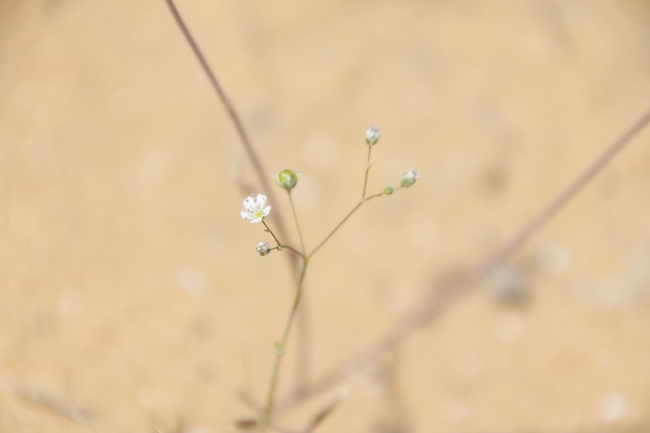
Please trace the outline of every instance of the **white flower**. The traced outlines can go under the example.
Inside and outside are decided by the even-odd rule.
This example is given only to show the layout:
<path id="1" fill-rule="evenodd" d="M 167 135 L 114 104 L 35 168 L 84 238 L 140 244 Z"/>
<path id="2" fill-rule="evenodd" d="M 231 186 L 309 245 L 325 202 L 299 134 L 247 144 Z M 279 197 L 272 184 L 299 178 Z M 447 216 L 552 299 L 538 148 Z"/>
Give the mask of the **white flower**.
<path id="1" fill-rule="evenodd" d="M 270 253 L 270 247 L 268 243 L 262 241 L 257 244 L 256 251 L 261 255 L 259 256 L 264 256 Z"/>
<path id="2" fill-rule="evenodd" d="M 240 211 L 240 215 L 241 215 L 243 219 L 248 220 L 252 223 L 257 223 L 263 221 L 264 217 L 268 215 L 271 209 L 271 206 L 265 206 L 266 200 L 267 200 L 266 196 L 262 194 L 258 194 L 257 196 L 253 195 L 250 196 L 245 199 L 242 204 L 244 209 Z"/>
<path id="3" fill-rule="evenodd" d="M 366 141 L 369 146 L 372 146 L 376 144 L 376 143 L 379 139 L 381 135 L 381 132 L 379 128 L 373 124 L 367 129 L 365 134 L 366 138 Z"/>
<path id="4" fill-rule="evenodd" d="M 401 182 L 401 186 L 404 187 L 408 187 L 414 184 L 417 178 L 418 179 L 419 178 L 419 174 L 416 170 L 412 169 L 406 173 L 402 176 Z"/>

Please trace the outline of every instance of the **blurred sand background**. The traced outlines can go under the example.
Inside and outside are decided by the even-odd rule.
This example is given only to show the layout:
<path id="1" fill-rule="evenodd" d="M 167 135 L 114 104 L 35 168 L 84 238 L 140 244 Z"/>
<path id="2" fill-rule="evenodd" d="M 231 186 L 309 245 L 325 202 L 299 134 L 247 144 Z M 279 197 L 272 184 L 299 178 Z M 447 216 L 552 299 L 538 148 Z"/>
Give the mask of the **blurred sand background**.
<path id="1" fill-rule="evenodd" d="M 247 192 L 257 192 L 256 179 L 233 128 L 163 1 L 1 0 L 0 5 L 0 432 L 224 432 L 235 418 L 252 414 L 233 394 L 247 388 L 259 399 L 265 394 L 274 353 L 292 298 L 291 273 L 281 252 L 262 258 L 255 253 L 256 242 L 270 239 L 260 226 L 243 222 L 237 211 Z M 269 174 L 287 166 L 302 171 L 295 199 L 308 247 L 313 247 L 359 199 L 366 157 L 364 127 L 374 121 L 384 133 L 374 150 L 369 190 L 379 190 L 413 167 L 422 175 L 415 187 L 364 206 L 313 260 L 307 280 L 312 329 L 313 376 L 365 346 L 432 291 L 440 291 L 502 244 L 650 105 L 650 3 L 642 1 L 414 1 L 178 0 L 178 6 L 245 122 Z M 472 432 L 650 432 L 650 131 L 646 131 L 531 243 L 475 292 L 390 355 L 346 381 L 352 392 L 318 431 L 385 433 Z M 337 388 L 282 418 L 282 423 L 298 430 Z M 292 340 L 282 378 L 282 391 L 293 384 L 296 341 Z M 290 211 L 279 190 L 273 213 Z M 233 179 L 252 185 L 253 191 L 240 191 Z"/>

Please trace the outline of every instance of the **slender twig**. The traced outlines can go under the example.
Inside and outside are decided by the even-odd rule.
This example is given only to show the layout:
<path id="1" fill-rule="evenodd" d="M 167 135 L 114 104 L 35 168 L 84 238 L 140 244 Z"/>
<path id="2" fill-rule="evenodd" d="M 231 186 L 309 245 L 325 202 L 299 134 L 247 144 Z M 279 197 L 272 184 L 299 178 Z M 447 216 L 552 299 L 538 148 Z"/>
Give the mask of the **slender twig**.
<path id="1" fill-rule="evenodd" d="M 278 411 L 285 410 L 298 401 L 320 393 L 343 380 L 351 374 L 366 366 L 378 357 L 403 341 L 439 315 L 446 311 L 449 307 L 472 291 L 476 285 L 499 266 L 507 260 L 544 226 L 587 184 L 650 122 L 650 111 L 648 111 L 597 157 L 586 169 L 539 212 L 506 244 L 473 270 L 454 290 L 448 291 L 443 295 L 421 303 L 423 307 L 405 316 L 383 336 L 364 349 L 349 357 L 346 361 L 331 369 L 315 381 L 295 388 L 279 404 Z"/>
<path id="2" fill-rule="evenodd" d="M 380 197 L 386 194 L 382 192 L 380 193 L 374 194 L 360 201 L 339 223 L 320 243 L 317 247 L 312 250 L 307 256 L 309 258 L 313 256 L 340 228 L 364 203 L 374 198 Z"/>
<path id="3" fill-rule="evenodd" d="M 368 201 L 374 198 L 377 198 L 382 196 L 386 194 L 383 192 L 381 192 L 370 196 L 365 199 L 365 201 Z M 398 188 L 394 190 L 397 191 Z"/>
<path id="4" fill-rule="evenodd" d="M 290 246 L 286 245 L 279 245 L 270 249 L 272 250 L 277 250 L 281 251 L 281 250 L 285 249 L 289 250 L 295 254 L 300 257 L 304 257 L 304 256 L 301 252 L 294 248 Z"/>
<path id="5" fill-rule="evenodd" d="M 262 222 L 264 226 L 266 229 L 265 231 L 269 232 L 272 236 L 276 242 L 278 246 L 281 246 L 281 244 L 277 237 L 276 236 L 263 219 Z"/>
<path id="6" fill-rule="evenodd" d="M 368 152 L 367 163 L 365 173 L 364 183 L 362 193 L 362 199 L 365 199 L 366 190 L 369 172 L 371 166 L 370 162 L 372 146 L 368 145 Z"/>
<path id="7" fill-rule="evenodd" d="M 301 245 L 303 255 L 306 255 L 306 251 L 305 246 L 298 219 L 292 197 L 291 191 L 288 191 L 289 198 L 293 215 L 294 217 L 295 222 Z"/>
<path id="8" fill-rule="evenodd" d="M 364 201 L 365 200 L 361 200 L 343 219 L 321 242 L 321 243 L 308 254 L 307 257 L 310 258 L 330 239 L 347 220 L 363 205 Z"/>
<path id="9" fill-rule="evenodd" d="M 285 352 L 287 342 L 296 312 L 299 306 L 303 289 L 303 284 L 308 263 L 306 258 L 304 260 L 302 270 L 298 282 L 295 298 L 285 328 L 281 341 L 276 344 L 276 355 L 266 404 L 260 424 L 262 433 L 263 433 L 270 424 L 274 406 L 281 363 Z"/>
<path id="10" fill-rule="evenodd" d="M 275 201 L 265 170 L 255 149 L 254 148 L 239 116 L 219 82 L 216 76 L 189 30 L 175 5 L 173 0 L 165 0 L 174 18 L 208 78 L 212 86 L 226 110 L 237 132 L 249 158 L 258 176 L 260 182 L 266 195 L 273 201 Z M 275 217 L 280 220 L 278 212 Z M 279 221 L 278 225 L 283 226 Z"/>

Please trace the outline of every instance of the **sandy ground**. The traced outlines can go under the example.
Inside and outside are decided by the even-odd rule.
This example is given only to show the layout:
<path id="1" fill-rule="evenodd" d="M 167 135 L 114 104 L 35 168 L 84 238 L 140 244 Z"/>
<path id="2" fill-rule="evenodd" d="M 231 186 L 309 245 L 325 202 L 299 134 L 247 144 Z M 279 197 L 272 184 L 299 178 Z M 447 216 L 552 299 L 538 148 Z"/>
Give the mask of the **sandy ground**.
<path id="1" fill-rule="evenodd" d="M 261 258 L 254 253 L 257 242 L 271 239 L 259 226 L 243 222 L 238 213 L 242 198 L 260 188 L 233 127 L 162 1 L 1 0 L 0 5 L 0 432 L 225 432 L 235 418 L 253 414 L 234 394 L 244 388 L 261 401 L 267 389 L 274 351 L 292 300 L 292 277 L 282 252 Z M 364 206 L 311 261 L 306 281 L 311 325 L 311 377 L 316 377 L 391 328 L 393 323 L 433 292 L 443 290 L 502 244 L 650 105 L 650 4 L 642 1 L 420 1 L 178 0 L 178 5 L 240 113 L 270 175 L 284 166 L 302 171 L 294 199 L 308 248 L 314 247 L 359 199 L 366 159 L 365 125 L 375 122 L 384 134 L 374 149 L 369 189 L 377 192 L 413 167 L 422 174 L 416 186 Z M 475 292 L 391 353 L 341 384 L 352 393 L 320 427 L 319 432 L 417 433 L 450 432 L 647 432 L 650 426 L 650 133 L 646 131 L 544 230 Z M 335 388 L 278 420 L 296 432 L 342 388 Z M 280 390 L 294 385 L 297 342 L 291 339 Z M 285 196 L 278 190 L 272 213 L 291 214 Z"/>

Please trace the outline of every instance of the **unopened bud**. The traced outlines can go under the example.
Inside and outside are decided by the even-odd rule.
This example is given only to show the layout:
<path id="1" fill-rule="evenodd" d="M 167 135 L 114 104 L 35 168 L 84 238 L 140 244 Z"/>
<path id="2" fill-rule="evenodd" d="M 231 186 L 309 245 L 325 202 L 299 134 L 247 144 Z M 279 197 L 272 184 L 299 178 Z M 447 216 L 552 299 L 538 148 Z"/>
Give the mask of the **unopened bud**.
<path id="1" fill-rule="evenodd" d="M 381 131 L 380 130 L 377 126 L 373 125 L 371 125 L 366 131 L 365 135 L 366 137 L 366 141 L 369 146 L 372 146 L 376 144 L 376 143 L 379 139 L 381 135 Z"/>
<path id="2" fill-rule="evenodd" d="M 284 169 L 275 175 L 275 179 L 277 184 L 289 192 L 296 186 L 297 182 L 297 177 L 295 172 L 289 169 Z"/>
<path id="3" fill-rule="evenodd" d="M 408 187 L 414 184 L 417 179 L 418 179 L 419 175 L 419 174 L 416 170 L 412 169 L 405 173 L 402 177 L 401 182 L 401 186 L 404 187 Z"/>
<path id="4" fill-rule="evenodd" d="M 383 192 L 387 195 L 391 195 L 392 194 L 394 190 L 392 186 L 391 187 L 390 185 L 385 187 Z"/>
<path id="5" fill-rule="evenodd" d="M 259 242 L 257 245 L 256 250 L 259 254 L 260 256 L 264 256 L 270 253 L 271 252 L 269 244 L 266 242 Z"/>

